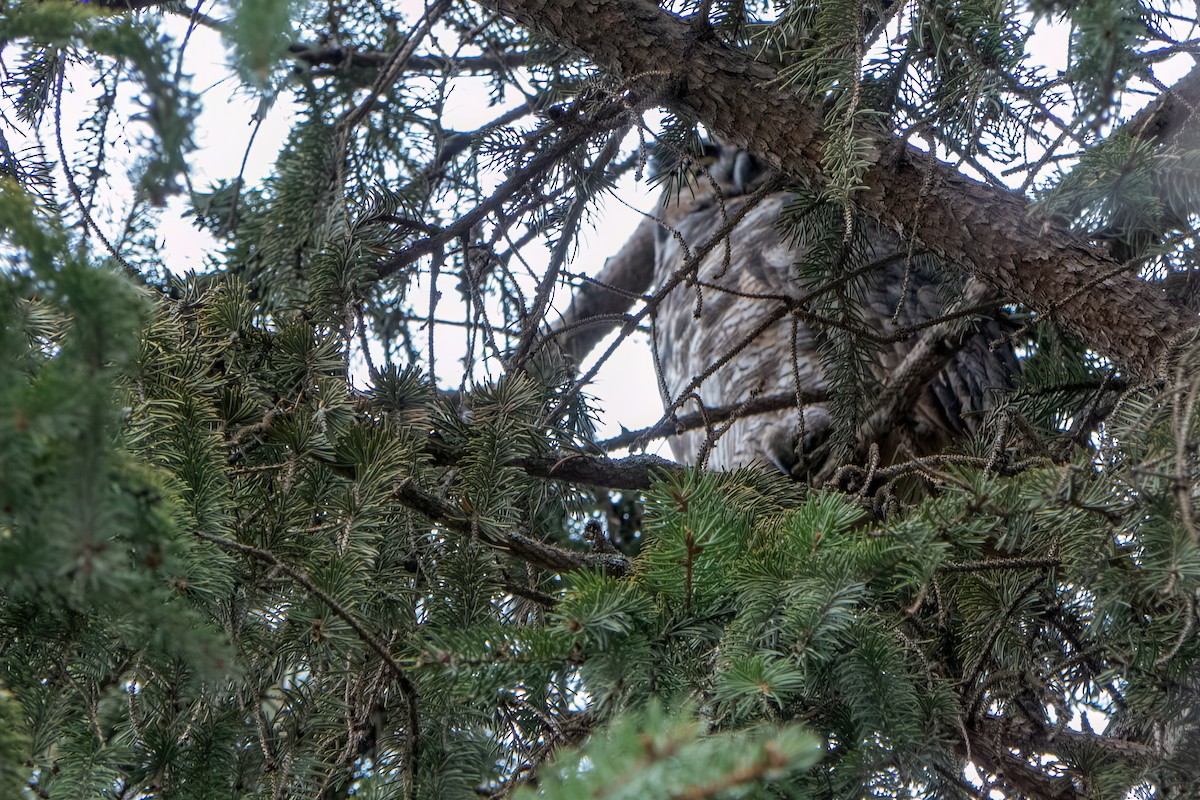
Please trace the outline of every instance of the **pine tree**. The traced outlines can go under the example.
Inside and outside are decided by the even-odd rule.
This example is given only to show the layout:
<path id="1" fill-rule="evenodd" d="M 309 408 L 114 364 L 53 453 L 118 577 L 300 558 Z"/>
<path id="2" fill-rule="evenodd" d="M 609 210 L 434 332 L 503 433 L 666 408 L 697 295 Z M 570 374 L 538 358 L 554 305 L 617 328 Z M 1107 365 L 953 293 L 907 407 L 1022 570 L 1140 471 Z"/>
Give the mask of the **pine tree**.
<path id="1" fill-rule="evenodd" d="M 1200 195 L 1200 69 L 1167 86 L 1162 65 L 1199 53 L 1192 5 L 1165 0 L 893 2 L 889 0 L 656 3 L 646 0 L 316 3 L 33 0 L 0 4 L 5 129 L 0 129 L 0 217 L 7 265 L 0 275 L 0 798 L 829 798 L 1188 798 L 1200 796 L 1200 522 L 1196 518 L 1200 357 L 1193 311 Z M 708 473 L 639 453 L 615 459 L 607 453 L 700 423 L 685 417 L 598 442 L 585 355 L 609 329 L 627 343 L 652 315 L 645 222 L 594 283 L 576 268 L 580 237 L 621 176 L 645 171 L 651 142 L 685 155 L 706 135 L 749 149 L 826 215 L 783 218 L 794 236 L 860 216 L 881 222 L 954 275 L 966 270 L 999 297 L 1023 364 L 1021 380 L 976 436 L 941 455 L 891 464 L 852 459 L 836 484 L 810 486 L 760 468 Z M 195 27 L 218 30 L 229 46 L 229 76 L 268 107 L 289 100 L 299 110 L 269 179 L 254 187 L 238 175 L 204 187 L 190 173 L 202 100 L 185 60 Z M 179 196 L 218 244 L 202 272 L 174 275 L 154 245 L 162 207 Z M 448 93 L 470 78 L 511 107 L 479 130 L 453 131 L 444 118 Z M 1039 68 L 1031 37 L 1051 24 L 1071 37 L 1070 62 L 1060 75 Z M 460 331 L 466 355 L 454 386 L 433 332 Z M 131 197 L 113 194 L 114 144 L 132 149 Z M 850 345 L 828 355 L 834 382 L 857 380 Z M 820 305 L 844 330 L 854 330 L 855 309 L 845 301 Z M 552 310 L 555 289 L 576 295 L 563 321 Z M 82 119 L 69 116 L 71 90 L 90 98 Z M 524 260 L 537 244 L 549 248 L 544 268 Z"/>

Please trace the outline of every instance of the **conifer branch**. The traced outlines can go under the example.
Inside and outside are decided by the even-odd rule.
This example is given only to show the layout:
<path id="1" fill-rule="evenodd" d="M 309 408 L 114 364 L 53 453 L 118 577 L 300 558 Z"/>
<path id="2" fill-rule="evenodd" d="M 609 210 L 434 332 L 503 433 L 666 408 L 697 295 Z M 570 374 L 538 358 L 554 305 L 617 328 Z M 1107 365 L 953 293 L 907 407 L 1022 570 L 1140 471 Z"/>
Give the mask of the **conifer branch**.
<path id="1" fill-rule="evenodd" d="M 210 542 L 224 549 L 250 556 L 271 566 L 288 576 L 322 602 L 337 616 L 369 647 L 378 655 L 396 680 L 404 696 L 408 713 L 408 727 L 406 741 L 407 756 L 404 763 L 406 794 L 411 792 L 419 768 L 420 748 L 420 719 L 418 702 L 419 694 L 416 684 L 382 641 L 368 630 L 358 618 L 331 595 L 316 584 L 306 572 L 283 561 L 268 550 L 254 547 L 196 530 L 192 532 L 198 538 Z"/>
<path id="2" fill-rule="evenodd" d="M 380 71 L 367 96 L 343 115 L 338 124 L 340 136 L 344 138 L 352 128 L 359 124 L 375 105 L 379 97 L 391 87 L 401 73 L 417 47 L 429 34 L 434 26 L 449 7 L 449 0 L 435 0 L 434 4 L 427 8 L 401 45 L 388 56 L 380 67 Z"/>
<path id="3" fill-rule="evenodd" d="M 1026 759 L 1037 754 L 1054 753 L 1060 750 L 1076 752 L 1081 748 L 1099 750 L 1109 759 L 1139 763 L 1155 757 L 1155 748 L 1136 741 L 1100 734 L 1063 729 L 1051 732 L 1026 724 L 1018 724 L 1007 719 L 988 716 L 973 721 L 969 728 L 971 735 L 971 753 L 987 770 L 999 776 L 1012 788 L 1025 793 L 1032 798 L 1077 798 L 1083 800 L 1087 796 L 1077 792 L 1068 776 L 1051 776 L 1031 765 Z"/>
<path id="4" fill-rule="evenodd" d="M 562 56 L 560 51 L 552 49 L 541 53 L 524 52 L 456 57 L 450 57 L 431 54 L 411 56 L 405 65 L 408 70 L 418 72 L 448 72 L 475 74 L 488 74 L 500 70 L 518 69 L 545 63 L 551 63 Z M 390 54 L 385 52 L 358 49 L 353 47 L 311 43 L 293 43 L 287 48 L 292 56 L 310 66 L 323 66 L 339 72 L 346 69 L 379 69 L 386 63 Z"/>
<path id="5" fill-rule="evenodd" d="M 132 266 L 114 246 L 95 221 L 88 204 L 84 202 L 82 193 L 75 179 L 70 162 L 66 154 L 63 140 L 61 115 L 62 111 L 64 82 L 66 70 L 62 64 L 58 70 L 55 84 L 54 121 L 55 140 L 65 178 L 71 193 L 87 226 L 97 237 L 111 256 L 125 271 L 130 278 L 145 282 L 142 274 Z"/>
<path id="6" fill-rule="evenodd" d="M 970 756 L 979 760 L 986 771 L 998 776 L 1005 785 L 1021 793 L 1032 800 L 1086 800 L 1086 796 L 1078 792 L 1072 784 L 1069 776 L 1050 777 L 1044 772 L 1031 766 L 1025 759 L 1011 752 L 1012 745 L 1010 741 L 1000 737 L 1000 732 L 989 726 L 984 731 L 970 737 Z"/>
<path id="7" fill-rule="evenodd" d="M 982 560 L 948 563 L 939 568 L 943 572 L 979 572 L 995 570 L 1050 569 L 1061 565 L 1061 559 L 1051 558 L 998 558 Z"/>
<path id="8" fill-rule="evenodd" d="M 557 572 L 566 572 L 579 569 L 592 569 L 619 576 L 628 573 L 631 565 L 627 558 L 617 553 L 589 554 L 567 550 L 538 540 L 521 531 L 510 529 L 503 531 L 481 531 L 479 537 L 485 544 L 505 551 L 535 566 Z M 431 521 L 468 536 L 475 536 L 472 524 L 459 509 L 449 502 L 416 486 L 407 479 L 396 487 L 395 496 L 404 505 L 418 512 Z"/>
<path id="9" fill-rule="evenodd" d="M 197 198 L 199 213 L 229 244 L 197 275 L 174 278 L 154 301 L 78 247 L 95 226 L 72 211 L 110 208 L 108 150 L 56 192 L 51 177 L 70 153 L 71 105 L 56 109 L 63 53 L 101 89 L 80 130 L 102 135 L 121 89 L 140 93 L 138 155 L 180 152 L 169 101 L 156 105 L 155 80 L 186 92 L 187 40 L 138 40 L 160 20 L 98 15 L 69 2 L 14 6 L 5 117 L 27 122 L 39 142 L 15 153 L 2 132 L 0 148 L 24 191 L 0 180 L 0 217 L 13 268 L 0 273 L 0 796 L 179 795 L 197 787 L 221 797 L 335 797 L 378 789 L 407 797 L 514 794 L 520 785 L 566 797 L 619 788 L 700 799 L 769 779 L 781 790 L 1060 799 L 1155 790 L 1200 797 L 1188 766 L 1200 756 L 1196 479 L 1200 449 L 1199 354 L 1184 350 L 1157 383 L 1042 325 L 1020 331 L 1028 388 L 1010 395 L 979 455 L 935 455 L 889 466 L 879 446 L 835 475 L 836 491 L 807 491 L 764 469 L 706 472 L 645 454 L 612 460 L 589 442 L 588 404 L 565 366 L 541 347 L 581 357 L 603 325 L 645 331 L 671 291 L 789 316 L 793 341 L 769 364 L 781 382 L 601 443 L 610 448 L 695 429 L 738 436 L 746 415 L 838 402 L 857 386 L 855 340 L 912 342 L 884 354 L 885 390 L 841 407 L 903 435 L 912 398 L 955 350 L 968 316 L 1010 295 L 977 278 L 955 310 L 892 318 L 894 292 L 923 302 L 913 250 L 944 256 L 969 238 L 979 270 L 1043 296 L 1037 320 L 1062 315 L 1084 330 L 1161 311 L 1138 305 L 1137 257 L 1146 252 L 1168 291 L 1196 270 L 1194 216 L 1199 176 L 1200 69 L 1168 91 L 1150 68 L 1168 52 L 1190 47 L 1169 12 L 1147 6 L 1145 27 L 1123 32 L 1085 3 L 1060 4 L 1077 37 L 1114 35 L 1133 66 L 1120 74 L 1097 62 L 1035 86 L 1018 7 L 979 0 L 942 4 L 852 0 L 790 4 L 768 23 L 733 3 L 680 21 L 649 0 L 494 0 L 540 20 L 545 47 L 495 13 L 432 0 L 411 16 L 387 0 L 297 17 L 290 5 L 248 0 L 227 33 L 246 20 L 312 36 L 289 77 L 262 36 L 248 43 L 302 109 L 274 173 L 238 203 L 241 177 Z M 828 187 L 903 235 L 886 262 L 841 239 L 844 205 L 799 203 L 784 232 L 809 252 L 801 288 L 737 282 L 729 234 L 762 194 L 700 207 L 713 215 L 683 221 L 667 203 L 618 257 L 630 273 L 588 282 L 556 332 L 543 326 L 555 284 L 586 282 L 565 258 L 589 195 L 644 158 L 646 134 L 679 149 L 699 118 L 718 136 L 770 156 L 803 183 L 792 194 L 803 202 Z M 1080 142 L 1080 170 L 1060 192 L 1061 225 L 1028 221 L 1024 198 L 965 180 L 884 135 L 859 131 L 857 107 L 962 159 L 1002 155 L 1034 177 Z M 452 132 L 446 101 L 467 69 L 490 69 L 494 91 L 521 91 L 525 102 L 471 132 Z M 416 318 L 438 324 L 458 315 L 467 348 L 460 393 L 438 391 L 421 368 Z M 462 314 L 407 306 L 434 252 L 444 279 L 461 271 Z M 797 332 L 809 320 L 832 340 L 828 393 L 812 391 Z M 1141 75 L 1162 95 L 1114 141 L 1096 139 L 1134 93 L 1126 76 Z M 784 80 L 716 39 L 744 34 L 793 62 Z M 422 59 L 412 45 L 448 29 L 471 59 Z M 684 266 L 654 276 L 654 236 L 675 236 Z M 678 715 L 620 715 L 653 699 L 696 703 Z M 115 251 L 152 247 L 153 220 L 139 218 Z M 561 237 L 549 272 L 521 252 L 545 236 Z M 826 115 L 785 93 L 813 77 L 810 95 L 834 99 Z M 1155 349 L 1184 316 L 1147 331 L 1161 340 L 1124 352 L 1126 366 Z M 1087 223 L 1106 237 L 1092 250 L 1059 228 Z M 872 274 L 886 264 L 890 282 L 875 326 Z M 678 119 L 642 126 L 642 113 L 661 100 Z M 629 125 L 642 146 L 622 164 L 618 133 Z M 1090 105 L 1058 120 L 1060 91 Z M 183 5 L 97 0 L 109 11 Z M 784 173 L 767 168 L 762 192 L 783 192 Z M 370 387 L 360 389 L 355 338 L 363 350 Z M 718 343 L 737 352 L 753 322 Z M 497 168 L 515 183 L 488 197 Z"/>
<path id="10" fill-rule="evenodd" d="M 818 403 L 828 400 L 828 392 L 791 392 L 753 398 L 743 403 L 713 407 L 707 407 L 703 410 L 676 417 L 674 421 L 661 421 L 655 425 L 632 431 L 627 431 L 598 443 L 598 447 L 607 452 L 631 446 L 639 442 L 668 437 L 703 427 L 707 423 L 719 423 L 734 417 L 743 417 L 795 407 L 799 404 Z"/>
<path id="11" fill-rule="evenodd" d="M 934 164 L 928 192 L 923 192 L 929 157 L 897 138 L 861 131 L 870 141 L 863 191 L 856 195 L 860 205 L 888 228 L 910 231 L 929 249 L 964 267 L 1000 293 L 1052 318 L 1136 375 L 1154 377 L 1171 344 L 1184 338 L 1197 326 L 1191 314 L 1164 298 L 1160 289 L 1124 272 L 1111 273 L 1098 286 L 1086 287 L 1090 277 L 1112 271 L 1115 263 L 1065 230 L 1031 219 L 1026 198 L 979 183 L 940 161 Z M 827 135 L 820 113 L 781 88 L 778 74 L 770 67 L 724 45 L 710 32 L 698 31 L 649 0 L 486 0 L 485 5 L 552 39 L 583 51 L 603 68 L 619 76 L 637 75 L 658 88 L 668 109 L 700 121 L 726 139 L 750 151 L 805 184 L 820 183 Z M 920 218 L 912 218 L 913 208 L 925 209 Z M 1067 296 L 1073 299 L 1055 309 L 1054 304 Z"/>
<path id="12" fill-rule="evenodd" d="M 454 222 L 437 233 L 414 242 L 376 267 L 377 278 L 386 278 L 419 259 L 437 251 L 452 241 L 469 235 L 471 230 L 490 214 L 498 210 L 510 199 L 523 189 L 536 177 L 557 163 L 573 149 L 598 133 L 610 131 L 622 123 L 627 111 L 620 106 L 608 108 L 584 121 L 565 126 L 565 133 L 531 159 L 525 166 L 515 171 L 485 200 Z"/>

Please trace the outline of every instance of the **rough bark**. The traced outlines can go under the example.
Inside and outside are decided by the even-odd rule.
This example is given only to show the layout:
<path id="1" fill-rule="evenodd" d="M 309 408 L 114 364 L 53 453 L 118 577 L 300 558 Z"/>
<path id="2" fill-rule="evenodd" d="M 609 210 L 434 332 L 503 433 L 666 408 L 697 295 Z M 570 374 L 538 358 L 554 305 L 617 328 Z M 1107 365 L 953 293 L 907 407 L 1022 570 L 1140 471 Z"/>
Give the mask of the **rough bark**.
<path id="1" fill-rule="evenodd" d="M 926 247 L 968 270 L 1000 293 L 1063 325 L 1134 375 L 1145 379 L 1156 375 L 1171 343 L 1196 332 L 1196 316 L 1166 298 L 1159 287 L 1142 281 L 1094 247 L 1062 229 L 1031 217 L 1025 197 L 984 185 L 929 157 L 897 138 L 875 135 L 859 203 L 886 226 L 915 236 Z M 631 84 L 656 92 L 668 109 L 701 122 L 727 140 L 750 151 L 802 182 L 820 181 L 826 137 L 819 112 L 784 90 L 774 69 L 720 42 L 708 26 L 692 24 L 662 10 L 651 0 L 482 0 L 483 4 L 553 40 L 584 53 L 600 67 Z"/>
<path id="2" fill-rule="evenodd" d="M 1122 126 L 1120 130 L 1143 140 L 1155 140 L 1168 146 L 1191 149 L 1200 144 L 1200 121 L 1195 119 L 1195 110 L 1200 107 L 1200 66 L 1198 66 Z"/>

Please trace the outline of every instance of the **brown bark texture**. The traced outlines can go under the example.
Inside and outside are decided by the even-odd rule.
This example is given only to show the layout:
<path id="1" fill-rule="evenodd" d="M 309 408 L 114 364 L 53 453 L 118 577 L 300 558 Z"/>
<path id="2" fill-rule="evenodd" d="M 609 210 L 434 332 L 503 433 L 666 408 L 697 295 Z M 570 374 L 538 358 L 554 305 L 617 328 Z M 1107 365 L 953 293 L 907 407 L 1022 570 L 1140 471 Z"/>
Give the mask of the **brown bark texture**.
<path id="1" fill-rule="evenodd" d="M 1196 315 L 1166 297 L 1159 286 L 1139 279 L 1132 270 L 1062 228 L 1031 216 L 1026 197 L 978 182 L 896 138 L 873 133 L 864 188 L 857 197 L 862 208 L 886 226 L 910 236 L 985 282 L 1003 298 L 1011 299 L 1056 322 L 1137 378 L 1150 379 L 1160 374 L 1171 345 L 1196 334 Z M 776 70 L 722 43 L 708 26 L 694 24 L 660 9 L 652 0 L 482 0 L 483 4 L 546 37 L 579 51 L 633 88 L 651 91 L 668 110 L 703 123 L 719 136 L 755 154 L 803 184 L 816 184 L 822 179 L 822 156 L 827 139 L 820 114 L 783 88 Z"/>

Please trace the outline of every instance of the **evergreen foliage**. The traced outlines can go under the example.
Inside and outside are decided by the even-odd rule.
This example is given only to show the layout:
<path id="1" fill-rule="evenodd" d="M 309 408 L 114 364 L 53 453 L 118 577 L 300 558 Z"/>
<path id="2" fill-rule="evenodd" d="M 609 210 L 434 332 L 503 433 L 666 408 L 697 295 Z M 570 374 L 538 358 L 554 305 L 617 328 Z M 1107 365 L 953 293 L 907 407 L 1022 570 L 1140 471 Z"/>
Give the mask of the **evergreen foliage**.
<path id="1" fill-rule="evenodd" d="M 915 139 L 992 185 L 1027 192 L 1045 226 L 1071 227 L 1121 264 L 1186 299 L 1196 262 L 1200 159 L 1194 107 L 1169 125 L 1129 125 L 1130 102 L 1169 57 L 1200 51 L 1175 35 L 1195 8 L 1175 2 L 713 2 L 665 4 L 708 34 L 759 57 L 825 121 L 822 175 L 798 175 L 783 232 L 810 247 L 795 277 L 812 292 L 843 468 L 828 486 L 809 486 L 757 467 L 716 474 L 644 458 L 606 459 L 585 371 L 558 354 L 553 297 L 583 286 L 580 238 L 623 175 L 642 173 L 652 139 L 678 158 L 665 191 L 683 193 L 704 133 L 695 119 L 650 114 L 663 100 L 638 76 L 616 77 L 482 4 L 245 0 L 184 8 L 172 2 L 0 3 L 6 127 L 0 135 L 0 614 L 0 798 L 713 798 L 1187 798 L 1200 796 L 1200 521 L 1196 517 L 1200 346 L 1177 341 L 1154 381 L 1137 381 L 1097 346 L 1056 328 L 1053 314 L 1008 307 L 1023 376 L 976 436 L 935 457 L 881 465 L 861 437 L 878 386 L 869 369 L 887 338 L 863 329 L 858 294 L 874 259 L 859 206 L 879 131 Z M 217 29 L 228 43 L 229 75 L 268 108 L 286 98 L 299 108 L 270 178 L 252 187 L 241 174 L 194 186 L 195 127 L 203 115 L 188 50 L 200 27 Z M 171 275 L 153 248 L 160 208 L 178 195 L 217 244 L 201 271 Z M 498 104 L 493 122 L 467 132 L 449 126 L 450 97 L 473 80 Z M 1049 76 L 1031 55 L 1033 32 L 1053 21 L 1071 41 L 1065 73 Z M 909 267 L 939 273 L 952 300 L 963 286 L 937 242 L 900 241 Z M 93 100 L 78 120 L 64 114 L 71 89 Z M 121 201 L 108 178 L 124 165 L 133 194 Z M 462 333 L 459 352 L 434 350 L 443 329 Z M 646 316 L 616 315 L 625 340 Z"/>

